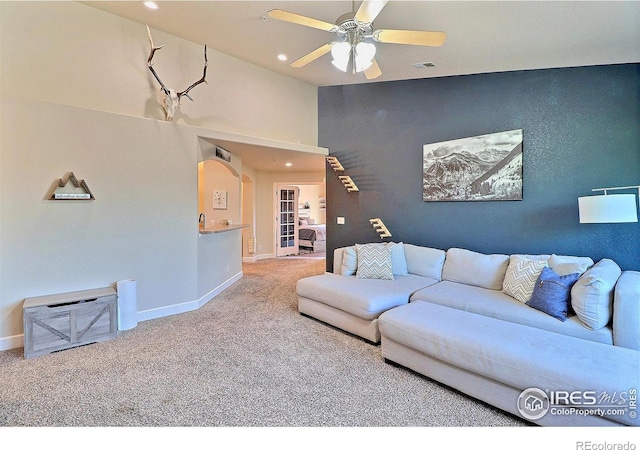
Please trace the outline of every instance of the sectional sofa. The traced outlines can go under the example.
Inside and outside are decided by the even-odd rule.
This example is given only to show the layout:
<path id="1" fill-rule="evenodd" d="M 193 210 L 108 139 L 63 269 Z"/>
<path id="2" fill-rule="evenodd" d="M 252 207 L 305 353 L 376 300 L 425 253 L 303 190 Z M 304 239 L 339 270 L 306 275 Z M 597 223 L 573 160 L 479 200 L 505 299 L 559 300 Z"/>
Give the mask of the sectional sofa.
<path id="1" fill-rule="evenodd" d="M 381 355 L 387 362 L 405 367 L 538 425 L 583 425 L 587 426 L 640 425 L 636 396 L 640 383 L 640 272 L 623 270 L 611 259 L 603 259 L 595 263 L 591 258 L 559 255 L 485 254 L 459 248 L 444 250 L 401 243 L 375 243 L 339 248 L 334 251 L 333 272 L 300 279 L 297 284 L 298 308 L 301 314 L 314 318 L 381 346 Z"/>

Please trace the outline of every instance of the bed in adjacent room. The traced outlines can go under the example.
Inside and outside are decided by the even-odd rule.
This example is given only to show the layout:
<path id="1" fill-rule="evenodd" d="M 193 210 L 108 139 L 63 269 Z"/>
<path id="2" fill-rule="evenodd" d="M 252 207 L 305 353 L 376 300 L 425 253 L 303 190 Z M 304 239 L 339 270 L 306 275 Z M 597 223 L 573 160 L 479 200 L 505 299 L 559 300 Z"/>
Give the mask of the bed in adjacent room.
<path id="1" fill-rule="evenodd" d="M 299 236 L 298 243 L 300 249 L 305 249 L 310 250 L 313 252 L 326 251 L 326 224 L 309 224 L 306 219 L 301 218 L 299 221 Z"/>

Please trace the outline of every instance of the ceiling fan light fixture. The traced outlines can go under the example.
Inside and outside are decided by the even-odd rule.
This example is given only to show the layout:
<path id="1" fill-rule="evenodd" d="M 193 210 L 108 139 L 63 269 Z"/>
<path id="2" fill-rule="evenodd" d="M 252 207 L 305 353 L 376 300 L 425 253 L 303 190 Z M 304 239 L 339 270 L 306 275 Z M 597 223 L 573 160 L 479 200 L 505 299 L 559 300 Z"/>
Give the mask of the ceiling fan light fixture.
<path id="1" fill-rule="evenodd" d="M 355 65 L 356 63 L 356 73 L 361 72 L 369 68 L 373 64 L 373 60 L 367 60 L 358 56 L 356 56 Z"/>
<path id="2" fill-rule="evenodd" d="M 357 12 L 352 2 L 352 11 L 342 15 L 333 23 L 274 8 L 268 12 L 266 17 L 317 29 L 337 34 L 338 42 L 330 42 L 314 50 L 290 64 L 294 68 L 302 67 L 330 52 L 332 53 L 332 63 L 335 67 L 344 72 L 350 71 L 354 74 L 362 71 L 369 81 L 376 78 L 383 74 L 375 57 L 376 51 L 375 43 L 405 44 L 410 45 L 438 47 L 444 43 L 446 36 L 445 32 L 433 31 L 403 30 L 391 29 L 374 29 L 373 22 L 389 0 L 362 0 Z M 425 65 L 413 65 L 417 67 L 429 67 Z"/>
<path id="3" fill-rule="evenodd" d="M 342 71 L 345 72 L 347 71 L 349 61 L 348 59 L 342 60 L 338 60 L 334 59 L 333 61 L 332 59 L 332 64 L 337 68 Z"/>
<path id="4" fill-rule="evenodd" d="M 375 56 L 376 52 L 376 48 L 374 44 L 365 42 L 359 42 L 355 47 L 355 58 L 356 72 L 360 72 L 366 70 L 373 64 L 373 60 Z"/>
<path id="5" fill-rule="evenodd" d="M 333 56 L 332 64 L 341 71 L 346 72 L 349 62 L 351 49 L 351 45 L 347 42 L 341 42 L 333 45 L 331 50 L 332 58 Z"/>

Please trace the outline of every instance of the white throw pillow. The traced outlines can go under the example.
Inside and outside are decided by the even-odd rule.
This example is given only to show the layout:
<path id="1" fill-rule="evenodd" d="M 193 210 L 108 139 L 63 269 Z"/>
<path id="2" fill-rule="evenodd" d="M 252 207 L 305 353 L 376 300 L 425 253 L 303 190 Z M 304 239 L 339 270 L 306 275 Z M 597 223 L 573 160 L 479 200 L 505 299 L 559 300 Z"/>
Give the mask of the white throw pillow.
<path id="1" fill-rule="evenodd" d="M 616 283 L 621 274 L 621 269 L 615 262 L 609 259 L 602 259 L 583 274 L 573 286 L 571 292 L 571 305 L 576 314 L 582 322 L 588 329 L 595 330 L 599 330 L 608 324 L 612 317 L 614 289 Z"/>
<path id="2" fill-rule="evenodd" d="M 564 256 L 552 254 L 548 262 L 550 268 L 559 275 L 565 275 L 573 273 L 578 273 L 581 275 L 594 265 L 594 261 L 588 257 Z"/>
<path id="3" fill-rule="evenodd" d="M 502 292 L 524 303 L 528 302 L 531 298 L 536 282 L 542 271 L 548 265 L 546 260 L 536 260 L 516 255 L 512 255 L 505 275 Z"/>
<path id="4" fill-rule="evenodd" d="M 402 242 L 398 243 L 386 243 L 391 247 L 392 267 L 392 271 L 394 276 L 404 276 L 408 275 L 407 265 L 407 261 L 406 261 L 404 244 Z"/>
<path id="5" fill-rule="evenodd" d="M 344 248 L 342 258 L 342 264 L 340 273 L 344 276 L 351 276 L 356 274 L 357 268 L 357 255 L 355 246 L 352 246 Z"/>
<path id="6" fill-rule="evenodd" d="M 357 262 L 357 267 L 356 278 L 367 279 L 371 279 L 394 280 L 392 268 L 391 246 L 381 243 L 379 244 L 356 244 Z"/>

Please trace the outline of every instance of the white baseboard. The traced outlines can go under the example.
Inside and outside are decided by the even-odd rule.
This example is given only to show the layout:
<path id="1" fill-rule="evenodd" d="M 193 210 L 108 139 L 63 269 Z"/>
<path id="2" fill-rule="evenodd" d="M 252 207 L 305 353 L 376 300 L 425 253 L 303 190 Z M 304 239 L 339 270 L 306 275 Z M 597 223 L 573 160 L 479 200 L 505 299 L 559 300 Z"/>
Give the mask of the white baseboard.
<path id="1" fill-rule="evenodd" d="M 241 271 L 224 282 L 197 300 L 172 305 L 165 307 L 142 311 L 138 312 L 137 317 L 139 322 L 142 321 L 150 320 L 196 310 L 204 305 L 243 277 L 243 272 Z"/>
<path id="2" fill-rule="evenodd" d="M 0 339 L 0 351 L 9 350 L 14 348 L 23 347 L 24 343 L 24 334 L 19 335 L 11 336 Z"/>
<path id="3" fill-rule="evenodd" d="M 196 300 L 149 310 L 139 311 L 136 316 L 138 322 L 160 318 L 196 310 L 203 306 L 243 277 L 243 272 L 241 271 L 210 291 L 200 298 Z M 23 347 L 24 343 L 24 335 L 21 334 L 0 339 L 0 351 L 9 350 L 14 348 Z"/>
<path id="4" fill-rule="evenodd" d="M 261 260 L 268 259 L 276 258 L 276 255 L 272 253 L 268 253 L 270 254 L 262 254 L 257 256 L 257 260 Z"/>
<path id="5" fill-rule="evenodd" d="M 255 255 L 247 257 L 243 257 L 243 262 L 256 262 L 260 260 L 271 259 L 276 257 L 274 253 L 269 253 L 267 254 L 263 254 Z"/>

